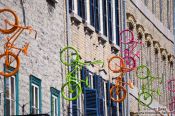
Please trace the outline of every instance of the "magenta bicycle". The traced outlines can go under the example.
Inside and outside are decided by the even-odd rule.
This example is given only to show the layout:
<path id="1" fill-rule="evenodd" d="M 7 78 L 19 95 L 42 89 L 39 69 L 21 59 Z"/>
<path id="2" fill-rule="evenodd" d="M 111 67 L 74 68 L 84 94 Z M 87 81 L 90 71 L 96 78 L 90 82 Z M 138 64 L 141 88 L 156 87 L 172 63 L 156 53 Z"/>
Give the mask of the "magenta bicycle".
<path id="1" fill-rule="evenodd" d="M 122 53 L 124 57 L 123 58 L 127 68 L 132 69 L 128 71 L 130 71 L 135 69 L 137 64 L 136 65 L 136 61 L 135 59 L 140 57 L 140 50 L 139 50 L 135 52 L 134 52 L 137 46 L 139 45 L 143 45 L 143 43 L 141 41 L 137 40 L 134 39 L 134 35 L 132 31 L 127 29 L 120 32 L 120 44 L 121 50 L 120 48 L 121 55 Z M 123 44 L 125 47 L 125 48 L 123 51 L 122 46 Z"/>

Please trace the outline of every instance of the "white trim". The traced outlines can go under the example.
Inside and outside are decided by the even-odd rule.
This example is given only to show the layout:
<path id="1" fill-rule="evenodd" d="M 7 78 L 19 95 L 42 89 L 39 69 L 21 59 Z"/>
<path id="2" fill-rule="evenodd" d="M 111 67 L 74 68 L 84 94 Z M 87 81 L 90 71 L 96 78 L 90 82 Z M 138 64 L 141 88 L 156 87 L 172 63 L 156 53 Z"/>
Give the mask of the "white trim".
<path id="1" fill-rule="evenodd" d="M 36 85 L 32 83 L 33 88 L 34 86 L 33 97 L 34 95 L 33 99 L 34 97 L 33 102 L 34 103 L 32 107 L 33 109 L 37 110 L 37 115 L 39 112 L 39 108 L 40 110 L 39 104 L 39 86 Z M 38 93 L 38 109 L 36 106 L 35 100 L 36 102 L 35 97 L 35 88 L 37 88 L 38 90 L 37 95 Z"/>
<path id="2" fill-rule="evenodd" d="M 115 45 L 116 43 L 116 22 L 115 24 L 117 16 L 116 18 L 115 16 L 115 0 L 111 0 L 111 2 L 112 6 L 111 4 L 112 10 L 111 9 L 112 13 L 112 35 L 113 41 L 112 41 Z"/>
<path id="3" fill-rule="evenodd" d="M 100 16 L 100 31 L 98 32 L 103 33 L 103 11 L 102 13 L 103 9 L 102 10 L 103 7 L 102 0 L 100 0 L 99 3 L 100 14 L 99 12 L 100 15 L 99 18 Z"/>
<path id="4" fill-rule="evenodd" d="M 51 103 L 53 98 L 54 105 L 53 108 L 54 108 L 53 116 L 57 116 L 58 115 L 58 97 L 52 94 Z M 55 110 L 57 112 L 57 115 L 55 115 Z M 55 108 L 55 105 L 56 105 L 57 107 Z M 57 103 L 55 104 L 55 102 Z M 52 103 L 51 104 L 52 105 Z M 56 105 L 57 104 L 57 105 Z M 51 106 L 52 107 L 52 106 Z"/>
<path id="5" fill-rule="evenodd" d="M 90 24 L 90 0 L 86 0 L 86 6 L 87 10 L 86 8 L 87 16 L 87 23 Z"/>
<path id="6" fill-rule="evenodd" d="M 74 12 L 74 13 L 78 14 L 78 0 L 73 0 L 74 10 L 73 8 Z"/>

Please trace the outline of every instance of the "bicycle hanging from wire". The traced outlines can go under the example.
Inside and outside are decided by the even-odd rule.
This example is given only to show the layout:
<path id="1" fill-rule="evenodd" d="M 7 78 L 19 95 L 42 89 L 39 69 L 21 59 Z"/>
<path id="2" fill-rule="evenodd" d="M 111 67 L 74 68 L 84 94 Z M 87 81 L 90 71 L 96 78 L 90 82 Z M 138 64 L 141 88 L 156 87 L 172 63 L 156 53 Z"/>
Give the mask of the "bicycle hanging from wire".
<path id="1" fill-rule="evenodd" d="M 125 62 L 124 64 L 124 59 L 122 57 L 118 56 L 114 56 L 110 58 L 108 62 L 108 66 L 111 71 L 113 71 L 113 73 L 119 73 L 119 74 L 116 78 L 112 78 L 115 79 L 115 85 L 112 85 L 111 89 L 110 87 L 110 94 L 111 100 L 115 102 L 119 102 L 119 103 L 123 101 L 124 101 L 124 100 L 126 97 L 127 91 L 125 87 L 123 86 L 128 85 L 129 85 L 129 86 L 132 90 L 134 87 L 134 86 L 131 80 L 128 81 L 130 82 L 123 82 L 123 80 L 122 80 L 125 73 L 127 73 L 129 69 L 127 68 L 126 67 Z"/>
<path id="2" fill-rule="evenodd" d="M 145 84 L 144 82 L 142 85 L 142 88 L 138 95 L 139 103 L 140 104 L 144 106 L 148 106 L 152 103 L 153 99 L 153 95 L 156 93 L 159 96 L 161 96 L 161 93 L 160 88 L 154 88 L 152 87 L 153 83 L 157 78 L 152 75 L 150 70 L 147 66 L 143 65 L 141 65 L 137 67 L 136 74 L 137 77 L 142 80 L 147 80 Z M 162 80 L 158 82 L 161 84 L 162 82 Z"/>
<path id="3" fill-rule="evenodd" d="M 83 62 L 80 60 L 80 56 L 75 48 L 69 46 L 64 48 L 60 51 L 60 59 L 63 64 L 67 66 L 71 66 L 72 70 L 71 71 L 67 73 L 66 78 L 66 84 L 65 82 L 61 88 L 61 93 L 64 98 L 65 99 L 70 101 L 75 100 L 77 99 L 82 92 L 82 90 L 81 83 L 85 83 L 85 86 L 88 86 L 88 80 L 87 76 L 85 80 L 78 79 L 78 77 L 77 76 L 80 71 L 84 66 L 95 65 L 99 65 L 103 66 L 103 62 L 100 60 L 91 61 L 87 62 Z M 69 95 L 66 94 L 67 89 L 68 90 Z M 70 59 L 69 61 L 66 59 L 64 58 L 68 58 Z"/>
<path id="4" fill-rule="evenodd" d="M 19 25 L 19 20 L 15 12 L 10 9 L 6 8 L 2 9 L 0 9 L 0 13 L 1 21 L 0 33 L 7 35 L 8 34 L 9 36 L 4 38 L 8 41 L 4 44 L 4 53 L 0 54 L 0 60 L 4 62 L 4 66 L 7 70 L 13 65 L 14 70 L 9 72 L 8 71 L 4 72 L 5 71 L 0 71 L 0 75 L 2 75 L 6 77 L 9 77 L 15 74 L 19 70 L 20 64 L 20 59 L 19 55 L 21 51 L 22 53 L 23 51 L 24 55 L 27 55 L 28 47 L 29 47 L 29 43 L 25 43 L 23 47 L 21 48 L 17 47 L 15 44 L 15 42 L 19 37 L 24 30 L 28 30 L 30 35 L 31 34 L 33 30 L 35 32 L 35 39 L 37 35 L 37 32 L 31 28 L 33 27 L 29 26 L 23 26 Z M 16 54 L 13 52 L 14 50 L 18 52 Z M 5 24 L 5 27 L 2 27 L 3 24 Z M 14 21 L 11 21 L 12 20 Z M 11 28 L 8 28 L 9 27 Z"/>

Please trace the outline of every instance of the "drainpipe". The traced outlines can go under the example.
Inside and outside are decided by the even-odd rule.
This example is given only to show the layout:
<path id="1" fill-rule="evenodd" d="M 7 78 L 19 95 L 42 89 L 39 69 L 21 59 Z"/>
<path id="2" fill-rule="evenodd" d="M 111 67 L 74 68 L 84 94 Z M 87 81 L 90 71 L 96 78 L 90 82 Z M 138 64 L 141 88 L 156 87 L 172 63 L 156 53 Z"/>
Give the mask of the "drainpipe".
<path id="1" fill-rule="evenodd" d="M 124 105 L 123 109 L 124 107 L 124 113 L 123 111 L 124 115 L 125 116 L 130 116 L 130 111 L 129 96 L 129 90 L 128 86 L 126 86 L 127 92 L 127 96 L 125 102 L 124 100 Z M 122 30 L 126 29 L 126 0 L 122 0 L 121 3 L 122 1 L 122 11 L 123 9 L 122 13 L 123 19 L 122 20 L 122 25 L 123 23 L 122 28 Z M 126 74 L 125 78 L 124 79 L 125 82 L 128 82 L 129 74 Z M 127 46 L 122 46 L 122 49 L 125 49 L 126 47 Z M 126 41 L 125 39 L 124 41 Z"/>
<path id="2" fill-rule="evenodd" d="M 70 31 L 71 31 L 70 28 L 71 30 L 70 25 L 70 21 L 69 8 L 69 0 L 66 0 L 66 38 L 67 36 L 66 40 L 66 44 L 68 47 L 71 43 L 71 38 Z M 66 105 L 67 111 L 68 109 L 68 115 L 70 116 L 72 114 L 71 109 L 72 109 L 71 106 L 72 106 L 70 102 L 69 101 L 69 105 L 68 108 L 66 103 Z M 67 61 L 70 62 L 70 60 L 71 59 L 67 58 Z M 70 66 L 68 69 L 68 73 L 70 70 Z M 65 106 L 65 105 L 63 101 L 63 106 Z M 66 54 L 69 54 L 69 50 L 68 53 Z M 64 80 L 63 82 L 65 82 Z M 64 101 L 64 97 L 63 100 Z M 66 71 L 66 68 L 65 69 Z"/>

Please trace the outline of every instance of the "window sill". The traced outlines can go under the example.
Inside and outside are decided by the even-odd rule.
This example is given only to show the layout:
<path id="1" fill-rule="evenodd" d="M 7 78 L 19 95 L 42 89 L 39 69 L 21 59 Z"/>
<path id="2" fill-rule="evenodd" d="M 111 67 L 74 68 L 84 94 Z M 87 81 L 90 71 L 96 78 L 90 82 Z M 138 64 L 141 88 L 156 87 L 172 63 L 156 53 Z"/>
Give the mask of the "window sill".
<path id="1" fill-rule="evenodd" d="M 114 43 L 111 44 L 111 50 L 114 52 L 112 53 L 116 53 L 115 54 L 119 52 L 120 48 L 119 46 Z"/>
<path id="2" fill-rule="evenodd" d="M 95 32 L 95 28 L 86 22 L 84 24 L 85 29 L 91 33 Z"/>
<path id="3" fill-rule="evenodd" d="M 72 11 L 70 14 L 71 20 L 72 21 L 74 21 L 79 24 L 82 23 L 82 18 Z"/>
<path id="4" fill-rule="evenodd" d="M 98 37 L 99 41 L 101 41 L 101 43 L 106 43 L 108 39 L 107 38 L 106 36 L 100 33 L 99 32 Z"/>

